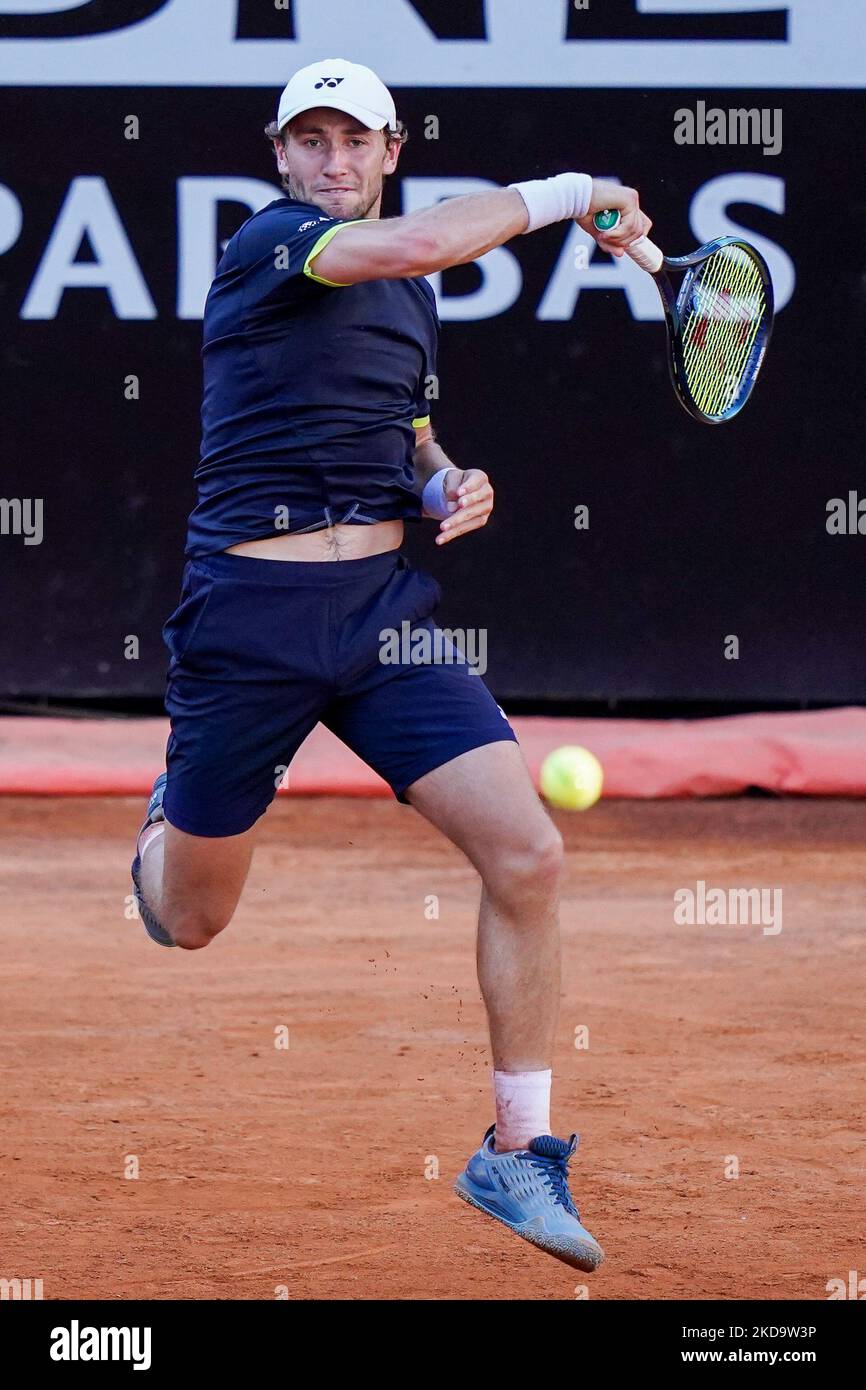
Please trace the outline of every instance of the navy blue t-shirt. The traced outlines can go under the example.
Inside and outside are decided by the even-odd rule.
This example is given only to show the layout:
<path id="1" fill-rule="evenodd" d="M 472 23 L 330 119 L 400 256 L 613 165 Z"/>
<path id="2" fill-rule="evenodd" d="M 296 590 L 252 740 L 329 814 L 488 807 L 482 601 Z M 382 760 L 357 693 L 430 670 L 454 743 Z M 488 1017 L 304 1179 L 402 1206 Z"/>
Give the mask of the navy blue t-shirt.
<path id="1" fill-rule="evenodd" d="M 432 288 L 424 277 L 336 286 L 316 276 L 312 256 L 345 222 L 327 216 L 316 206 L 280 197 L 249 219 L 227 245 L 207 298 L 203 329 L 204 382 L 201 459 L 195 475 L 199 497 L 190 518 L 186 554 L 199 557 L 241 542 L 277 534 L 311 531 L 342 522 L 365 524 L 390 519 L 421 520 L 421 500 L 413 489 L 415 430 L 430 414 L 424 387 L 435 372 L 439 323 Z"/>

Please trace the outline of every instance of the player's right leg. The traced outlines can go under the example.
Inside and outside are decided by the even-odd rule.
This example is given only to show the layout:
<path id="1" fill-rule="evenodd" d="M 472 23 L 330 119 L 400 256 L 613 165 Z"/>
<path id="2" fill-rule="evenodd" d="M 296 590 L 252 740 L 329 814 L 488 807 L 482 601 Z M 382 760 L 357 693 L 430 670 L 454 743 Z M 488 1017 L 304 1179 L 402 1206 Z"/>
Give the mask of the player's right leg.
<path id="1" fill-rule="evenodd" d="M 284 562 L 220 553 L 188 564 L 179 606 L 162 631 L 171 656 L 165 706 L 171 718 L 166 774 L 158 778 L 139 837 L 132 873 L 139 915 L 152 940 L 195 950 L 205 945 L 229 923 L 237 905 L 250 866 L 257 823 L 273 799 L 294 753 L 318 720 L 331 692 L 331 637 L 328 621 L 333 563 Z"/>
<path id="2" fill-rule="evenodd" d="M 148 820 L 139 836 L 133 874 L 140 914 L 150 937 L 161 945 L 173 945 L 192 950 L 204 947 L 229 924 L 237 906 L 250 867 L 256 832 L 255 827 L 237 835 L 214 838 L 189 834 L 170 824 L 161 814 L 161 796 L 165 779 L 163 775 L 154 791 L 160 802 L 155 808 L 151 798 Z"/>

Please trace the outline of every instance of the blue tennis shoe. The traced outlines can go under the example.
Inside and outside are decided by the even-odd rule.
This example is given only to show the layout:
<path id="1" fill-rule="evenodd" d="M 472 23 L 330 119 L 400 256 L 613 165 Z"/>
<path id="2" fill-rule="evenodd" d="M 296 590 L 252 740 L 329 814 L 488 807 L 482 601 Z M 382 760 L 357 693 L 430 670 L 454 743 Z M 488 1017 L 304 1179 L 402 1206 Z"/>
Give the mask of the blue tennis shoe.
<path id="1" fill-rule="evenodd" d="M 533 1139 L 528 1149 L 499 1153 L 493 1148 L 495 1124 L 487 1132 L 480 1148 L 470 1159 L 455 1183 L 455 1192 L 465 1201 L 503 1223 L 521 1237 L 571 1266 L 588 1273 L 598 1268 L 604 1257 L 604 1251 L 582 1224 L 568 1187 L 568 1162 L 578 1146 L 579 1136 L 572 1134 L 569 1141 L 545 1134 Z"/>

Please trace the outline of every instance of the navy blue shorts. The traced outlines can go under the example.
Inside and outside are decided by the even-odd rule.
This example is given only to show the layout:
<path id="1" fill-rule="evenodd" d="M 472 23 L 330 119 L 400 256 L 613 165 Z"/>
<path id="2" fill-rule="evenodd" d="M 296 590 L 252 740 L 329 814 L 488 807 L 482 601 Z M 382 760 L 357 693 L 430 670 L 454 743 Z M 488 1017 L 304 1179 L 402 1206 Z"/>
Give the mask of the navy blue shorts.
<path id="1" fill-rule="evenodd" d="M 317 723 L 322 722 L 384 779 L 403 803 L 406 789 L 426 773 L 475 747 L 501 740 L 517 741 L 509 722 L 478 674 L 450 643 L 435 640 L 431 616 L 442 596 L 438 583 L 396 551 L 346 561 L 277 561 L 224 553 L 190 561 L 185 568 L 180 604 L 162 631 L 171 657 L 165 703 L 172 723 L 167 752 L 168 779 L 164 805 L 168 822 L 189 834 L 214 837 L 233 835 L 249 829 L 268 807 L 294 754 Z"/>

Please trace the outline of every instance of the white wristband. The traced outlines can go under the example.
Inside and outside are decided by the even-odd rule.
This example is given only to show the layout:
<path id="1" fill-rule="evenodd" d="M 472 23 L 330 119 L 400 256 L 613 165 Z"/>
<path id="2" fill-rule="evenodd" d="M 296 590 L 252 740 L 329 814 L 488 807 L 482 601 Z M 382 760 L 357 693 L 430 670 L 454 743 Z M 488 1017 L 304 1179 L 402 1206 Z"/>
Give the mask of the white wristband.
<path id="1" fill-rule="evenodd" d="M 528 181 L 508 185 L 520 193 L 529 214 L 529 223 L 525 232 L 530 232 L 555 222 L 587 216 L 591 204 L 593 181 L 588 174 L 568 172 L 546 179 Z"/>
<path id="2" fill-rule="evenodd" d="M 421 496 L 423 509 L 429 516 L 439 519 L 444 519 L 450 516 L 456 508 L 456 502 L 446 500 L 444 485 L 445 475 L 450 471 L 453 464 L 439 470 L 431 476 L 425 485 Z"/>

